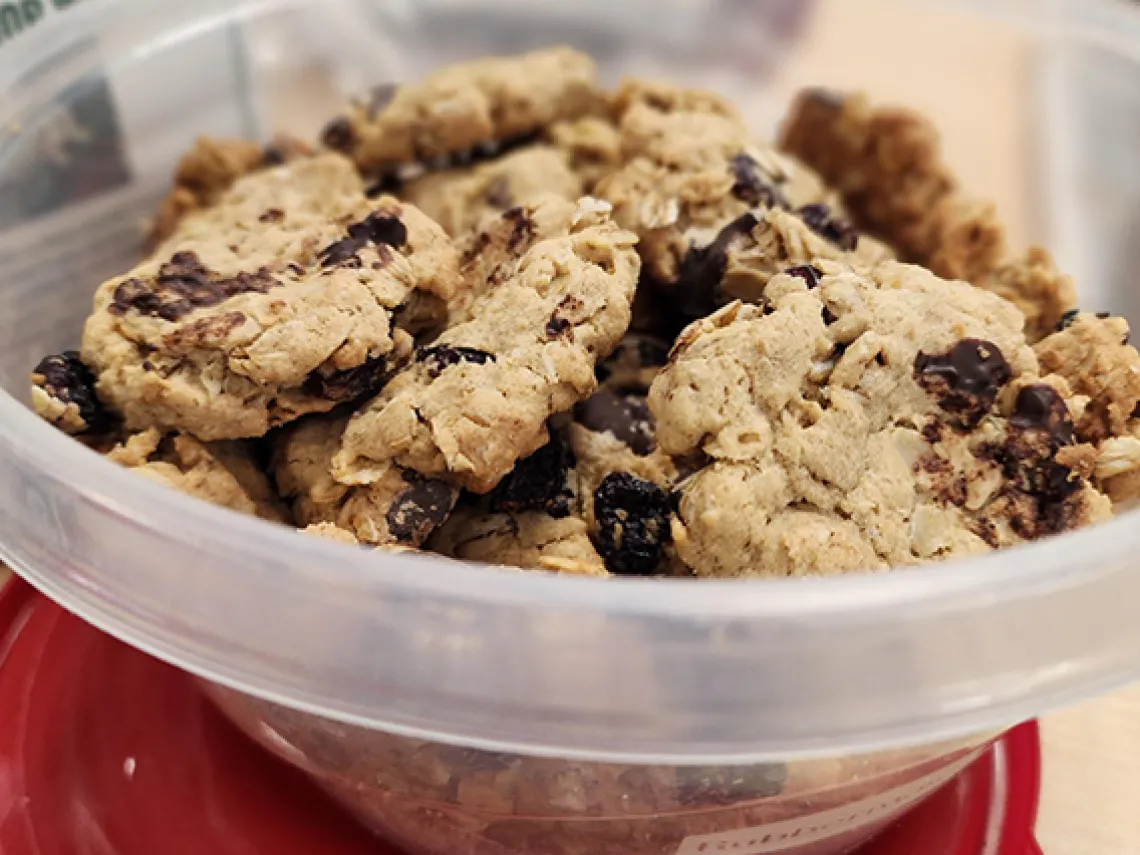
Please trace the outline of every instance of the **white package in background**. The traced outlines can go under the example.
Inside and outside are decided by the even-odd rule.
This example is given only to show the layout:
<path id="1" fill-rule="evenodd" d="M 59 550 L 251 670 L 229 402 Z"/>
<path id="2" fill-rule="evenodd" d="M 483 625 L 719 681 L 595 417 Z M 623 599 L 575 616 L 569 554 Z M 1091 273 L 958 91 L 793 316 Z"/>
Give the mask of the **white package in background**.
<path id="1" fill-rule="evenodd" d="M 22 19 L 19 29 L 0 21 L 0 74 L 14 83 L 12 90 L 35 105 L 0 129 L 0 276 L 7 286 L 0 290 L 0 318 L 21 318 L 19 325 L 0 322 L 0 332 L 14 349 L 27 340 L 27 365 L 39 360 L 31 342 L 55 339 L 74 345 L 89 306 L 84 300 L 62 307 L 58 301 L 36 300 L 49 283 L 70 279 L 89 284 L 91 292 L 100 281 L 128 269 L 140 258 L 149 215 L 170 186 L 172 167 L 199 135 L 261 138 L 260 95 L 253 89 L 243 29 L 239 23 L 187 33 L 184 38 L 128 58 L 114 45 L 124 35 L 116 20 L 96 29 L 80 14 L 99 0 L 71 0 L 73 5 L 58 9 L 44 0 L 39 17 Z M 58 80 L 74 80 L 47 103 L 37 100 L 37 91 L 54 91 Z"/>

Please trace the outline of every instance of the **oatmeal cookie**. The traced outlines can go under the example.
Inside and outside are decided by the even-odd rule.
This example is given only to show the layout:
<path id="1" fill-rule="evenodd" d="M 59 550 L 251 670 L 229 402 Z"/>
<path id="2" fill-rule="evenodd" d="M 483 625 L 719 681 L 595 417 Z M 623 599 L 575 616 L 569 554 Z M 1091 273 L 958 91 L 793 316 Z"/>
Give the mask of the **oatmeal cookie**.
<path id="1" fill-rule="evenodd" d="M 615 124 L 606 118 L 595 116 L 587 116 L 577 120 L 561 122 L 551 126 L 546 135 L 548 142 L 562 152 L 582 185 L 583 192 L 592 193 L 600 180 L 621 166 L 622 158 L 620 132 Z"/>
<path id="2" fill-rule="evenodd" d="M 569 446 L 554 432 L 549 443 L 517 464 L 490 494 L 484 497 L 467 495 L 453 516 L 431 542 L 431 549 L 457 559 L 578 575 L 607 576 L 604 563 L 592 544 L 589 527 L 583 517 L 575 461 Z"/>
<path id="3" fill-rule="evenodd" d="M 1032 344 L 1049 334 L 1064 313 L 1076 308 L 1076 296 L 1071 280 L 1056 270 L 1048 253 L 1036 246 L 1020 257 L 1009 258 L 1006 233 L 991 203 L 965 195 L 942 155 L 940 137 L 931 121 L 905 108 L 872 106 L 865 95 L 837 93 L 819 89 L 802 92 L 784 125 L 781 146 L 816 170 L 840 194 L 856 225 L 885 240 L 903 260 L 918 263 L 944 278 L 962 279 L 998 294 L 1016 304 L 1026 317 L 1026 334 Z"/>
<path id="4" fill-rule="evenodd" d="M 508 212 L 474 240 L 466 270 L 468 296 L 455 307 L 448 328 L 429 345 L 418 350 L 412 364 L 398 373 L 375 400 L 353 418 L 334 463 L 334 475 L 345 484 L 371 484 L 394 464 L 432 478 L 441 478 L 477 493 L 489 492 L 522 459 L 547 443 L 546 421 L 594 392 L 596 363 L 614 349 L 630 324 L 630 306 L 640 267 L 633 235 L 612 224 L 606 204 L 587 198 L 576 204 L 554 199 Z"/>
<path id="5" fill-rule="evenodd" d="M 830 244 L 832 255 L 857 251 L 861 239 L 818 176 L 792 158 L 755 143 L 745 125 L 732 115 L 681 110 L 668 112 L 654 108 L 651 102 L 630 105 L 621 122 L 625 166 L 600 182 L 597 194 L 613 203 L 617 222 L 638 234 L 647 276 L 673 299 L 679 312 L 689 320 L 705 316 L 716 308 L 723 278 L 726 249 L 740 236 L 746 236 L 774 212 L 796 219 L 813 231 L 818 241 Z"/>
<path id="6" fill-rule="evenodd" d="M 1050 253 L 1035 246 L 1020 257 L 999 266 L 987 275 L 971 281 L 999 295 L 1016 305 L 1026 317 L 1026 335 L 1031 343 L 1036 343 L 1053 333 L 1064 317 L 1072 313 L 1078 306 L 1076 290 L 1071 278 L 1057 270 Z"/>
<path id="7" fill-rule="evenodd" d="M 1099 448 L 1095 480 L 1117 505 L 1133 504 L 1140 499 L 1140 353 L 1129 344 L 1129 325 L 1123 318 L 1072 312 L 1064 318 L 1058 331 L 1038 343 L 1034 348 L 1043 369 L 1064 377 L 1078 398 L 1081 413 L 1076 418 L 1076 434 L 1081 441 L 1095 444 Z"/>
<path id="8" fill-rule="evenodd" d="M 287 428 L 277 440 L 273 470 L 279 491 L 292 505 L 295 518 L 300 526 L 332 525 L 346 532 L 359 542 L 371 546 L 400 545 L 417 548 L 448 518 L 460 492 L 443 482 L 429 480 L 391 466 L 382 478 L 368 486 L 347 486 L 336 482 L 331 473 L 332 458 L 339 448 L 347 421 L 346 417 L 310 417 Z"/>
<path id="9" fill-rule="evenodd" d="M 660 575 L 669 569 L 668 488 L 676 476 L 672 461 L 656 449 L 651 418 L 644 400 L 651 382 L 668 356 L 664 343 L 633 335 L 624 340 L 612 357 L 597 369 L 602 387 L 551 431 L 551 442 L 524 460 L 486 497 L 468 497 L 431 545 L 453 557 L 492 563 L 591 575 L 605 575 L 606 569 L 621 575 Z M 647 512 L 657 507 L 657 518 Z"/>
<path id="10" fill-rule="evenodd" d="M 539 145 L 517 150 L 498 159 L 469 168 L 430 172 L 404 185 L 399 194 L 401 198 L 413 204 L 438 223 L 453 237 L 464 236 L 492 217 L 546 194 L 573 201 L 581 197 L 584 186 L 561 151 L 551 146 Z"/>
<path id="11" fill-rule="evenodd" d="M 600 111 L 603 101 L 596 79 L 596 66 L 590 57 L 568 48 L 551 48 L 513 57 L 490 57 L 440 69 L 415 85 L 382 85 L 352 105 L 347 114 L 332 121 L 323 131 L 323 144 L 350 156 L 364 174 L 380 174 L 414 164 L 432 165 L 487 145 L 508 143 L 539 134 L 557 122 L 577 119 Z"/>
<path id="12" fill-rule="evenodd" d="M 587 525 L 581 517 L 574 515 L 559 518 L 543 512 L 529 512 L 514 514 L 488 513 L 477 504 L 471 505 L 463 504 L 444 525 L 430 544 L 432 550 L 446 556 L 465 561 L 582 576 L 608 576 L 605 565 L 592 544 Z"/>
<path id="13" fill-rule="evenodd" d="M 324 411 L 377 390 L 385 375 L 412 350 L 412 336 L 395 322 L 398 315 L 424 293 L 442 301 L 453 295 L 459 283 L 459 253 L 439 227 L 415 208 L 389 197 L 367 201 L 351 164 L 332 153 L 263 172 L 239 181 L 217 206 L 188 218 L 152 259 L 99 287 L 84 335 L 82 359 L 96 373 L 98 396 L 123 416 L 129 429 L 157 428 L 187 432 L 207 441 L 258 436 L 305 413 Z"/>
<path id="14" fill-rule="evenodd" d="M 889 243 L 902 258 L 928 267 L 938 247 L 936 238 L 941 204 L 956 192 L 957 182 L 942 159 L 940 134 L 928 120 L 910 110 L 892 107 L 875 108 L 862 93 L 846 94 L 814 88 L 799 94 L 782 129 L 781 148 L 802 160 L 838 191 L 856 224 Z"/>
<path id="15" fill-rule="evenodd" d="M 190 213 L 216 204 L 239 178 L 262 169 L 274 167 L 295 159 L 312 155 L 312 149 L 302 141 L 286 136 L 279 136 L 265 146 L 239 139 L 199 138 L 194 145 L 181 159 L 176 169 L 172 189 L 163 201 L 152 223 L 147 245 L 152 250 L 172 235 L 183 218 Z"/>
<path id="16" fill-rule="evenodd" d="M 1096 522 L 1111 514 L 1108 499 L 1088 483 L 1097 459 L 1096 448 L 1078 442 L 1068 402 L 1073 396 L 1063 378 L 1040 375 L 1036 358 L 1023 337 L 1021 314 L 1005 300 L 960 282 L 943 281 L 924 269 L 887 261 L 868 272 L 819 259 L 810 278 L 793 271 L 770 280 L 762 306 L 734 304 L 687 329 L 649 395 L 660 446 L 674 456 L 705 454 L 709 463 L 682 483 L 673 534 L 680 557 L 700 576 L 793 576 L 884 569 L 1008 546 Z"/>
<path id="17" fill-rule="evenodd" d="M 158 430 L 151 429 L 131 435 L 106 455 L 108 459 L 148 479 L 186 494 L 241 513 L 281 523 L 291 522 L 285 509 L 280 505 L 265 474 L 257 467 L 247 447 L 239 442 L 203 443 L 190 436 L 179 434 L 164 434 Z"/>

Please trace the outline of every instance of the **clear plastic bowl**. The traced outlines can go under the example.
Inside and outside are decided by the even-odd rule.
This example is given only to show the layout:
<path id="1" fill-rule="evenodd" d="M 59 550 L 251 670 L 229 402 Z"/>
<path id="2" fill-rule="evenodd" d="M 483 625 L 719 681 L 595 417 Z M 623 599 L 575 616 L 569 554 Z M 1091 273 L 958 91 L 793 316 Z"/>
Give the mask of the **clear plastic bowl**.
<path id="1" fill-rule="evenodd" d="M 309 539 L 187 499 L 116 468 L 38 421 L 24 405 L 28 370 L 44 353 L 74 347 L 96 283 L 130 265 L 175 159 L 199 133 L 264 136 L 280 128 L 312 136 L 344 96 L 336 88 L 416 75 L 446 61 L 566 41 L 595 52 L 607 77 L 635 71 L 717 89 L 738 100 L 766 135 L 795 87 L 812 82 L 867 88 L 882 98 L 912 103 L 939 117 L 969 186 L 1000 195 L 1020 238 L 1052 245 L 1079 280 L 1087 306 L 1139 316 L 1140 293 L 1131 288 L 1140 182 L 1134 151 L 1140 119 L 1140 11 L 1108 0 L 936 3 L 917 0 L 823 0 L 801 21 L 794 2 L 628 0 L 569 4 L 544 0 L 312 0 L 305 2 L 55 1 L 21 4 L 21 30 L 6 17 L 0 62 L 0 403 L 0 555 L 39 589 L 97 626 L 200 677 L 230 716 L 264 745 L 312 773 L 373 827 L 413 849 L 445 853 L 836 853 L 852 847 L 954 773 L 1005 727 L 1140 677 L 1140 519 L 1131 514 L 1094 530 L 975 560 L 874 576 L 749 582 L 594 580 L 510 573 L 413 557 L 375 555 Z"/>

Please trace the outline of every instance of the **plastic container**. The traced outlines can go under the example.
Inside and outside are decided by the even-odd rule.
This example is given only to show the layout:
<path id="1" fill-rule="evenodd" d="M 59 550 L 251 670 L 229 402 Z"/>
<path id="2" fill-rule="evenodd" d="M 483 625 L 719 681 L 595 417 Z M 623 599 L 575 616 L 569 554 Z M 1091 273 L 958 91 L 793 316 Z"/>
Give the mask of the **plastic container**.
<path id="1" fill-rule="evenodd" d="M 263 753 L 232 728 L 198 691 L 193 678 L 112 639 L 38 595 L 20 581 L 0 588 L 0 644 L 6 652 L 0 666 L 0 694 L 23 702 L 0 705 L 0 765 L 5 769 L 7 786 L 0 793 L 0 850 L 7 855 L 74 855 L 77 851 L 114 855 L 287 855 L 316 852 L 326 855 L 387 855 L 395 852 L 343 817 L 301 774 Z M 1018 727 L 918 809 L 874 841 L 862 855 L 1036 855 L 1033 832 L 1040 781 L 1040 752 L 1036 724 Z"/>
<path id="2" fill-rule="evenodd" d="M 445 61 L 566 41 L 595 52 L 607 76 L 636 71 L 718 89 L 738 100 L 765 134 L 793 89 L 807 82 L 862 86 L 944 116 L 951 158 L 974 162 L 966 183 L 998 191 L 1017 218 L 1019 236 L 1058 247 L 1095 309 L 1133 311 L 1127 222 L 1140 210 L 1140 178 L 1116 141 L 1140 116 L 1140 12 L 1108 1 L 943 3 L 897 0 L 825 1 L 815 22 L 786 17 L 787 3 L 467 0 L 170 3 L 166 0 L 23 3 L 19 32 L 5 13 L 0 75 L 0 370 L 0 553 L 38 589 L 101 628 L 210 682 L 215 699 L 251 736 L 310 773 L 380 832 L 427 853 L 784 852 L 829 855 L 851 848 L 962 768 L 1004 728 L 1140 676 L 1140 630 L 1132 606 L 1140 597 L 1140 526 L 1134 514 L 1077 535 L 971 561 L 874 576 L 805 581 L 701 582 L 554 578 L 358 552 L 294 535 L 175 495 L 125 473 L 40 423 L 22 404 L 28 370 L 43 353 L 74 346 L 96 282 L 128 266 L 175 158 L 199 133 L 265 135 L 278 128 L 312 133 L 337 106 L 336 82 L 412 76 Z"/>

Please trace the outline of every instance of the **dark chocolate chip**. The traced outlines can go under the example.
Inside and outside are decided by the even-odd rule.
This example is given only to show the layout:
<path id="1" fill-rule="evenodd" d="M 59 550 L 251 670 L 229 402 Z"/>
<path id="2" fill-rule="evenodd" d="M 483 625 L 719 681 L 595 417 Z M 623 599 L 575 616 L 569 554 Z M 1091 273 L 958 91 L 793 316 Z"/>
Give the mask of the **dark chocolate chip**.
<path id="1" fill-rule="evenodd" d="M 319 254 L 323 268 L 331 268 L 343 265 L 359 264 L 358 253 L 368 245 L 386 246 L 398 249 L 406 244 L 408 239 L 407 229 L 397 216 L 377 212 L 371 214 L 362 221 L 349 225 L 347 229 L 347 237 L 325 247 Z"/>
<path id="2" fill-rule="evenodd" d="M 1043 384 L 1034 384 L 1021 390 L 1017 398 L 1013 414 L 1010 418 L 1010 426 L 1018 430 L 1045 431 L 1053 442 L 1057 447 L 1072 444 L 1075 438 L 1074 428 L 1070 412 L 1062 397 L 1053 387 Z"/>
<path id="3" fill-rule="evenodd" d="M 330 149 L 344 153 L 350 153 L 356 145 L 356 134 L 350 121 L 344 117 L 337 117 L 328 123 L 324 128 L 321 134 L 321 142 Z"/>
<path id="4" fill-rule="evenodd" d="M 764 206 L 770 208 L 786 205 L 778 188 L 763 175 L 757 162 L 745 152 L 733 157 L 731 164 L 731 171 L 735 182 L 731 192 L 738 199 L 753 207 Z"/>
<path id="5" fill-rule="evenodd" d="M 817 288 L 822 280 L 823 272 L 818 268 L 813 265 L 802 265 L 789 268 L 783 272 L 787 275 L 802 279 L 806 283 L 809 290 Z"/>
<path id="6" fill-rule="evenodd" d="M 127 279 L 116 288 L 109 310 L 112 314 L 121 315 L 133 310 L 143 314 L 174 322 L 198 308 L 215 306 L 235 296 L 246 293 L 266 293 L 280 284 L 264 266 L 254 273 L 241 272 L 231 277 L 221 277 L 207 269 L 194 252 L 179 252 L 161 266 L 153 284 L 135 278 Z"/>
<path id="7" fill-rule="evenodd" d="M 669 519 L 671 504 L 670 495 L 657 485 L 628 473 L 616 472 L 606 477 L 595 491 L 594 512 L 597 524 L 596 545 L 611 573 L 627 576 L 651 576 L 658 572 L 666 549 L 672 538 Z"/>
<path id="8" fill-rule="evenodd" d="M 834 315 L 828 307 L 824 306 L 821 312 L 824 323 L 829 326 L 838 321 L 838 317 Z"/>
<path id="9" fill-rule="evenodd" d="M 280 209 L 275 208 L 271 208 L 262 213 L 259 218 L 259 222 L 264 223 L 281 223 L 285 218 L 285 212 Z"/>
<path id="10" fill-rule="evenodd" d="M 1111 313 L 1107 312 L 1097 312 L 1096 317 L 1101 320 L 1106 320 L 1112 317 Z"/>
<path id="11" fill-rule="evenodd" d="M 403 182 L 398 173 L 386 173 L 376 178 L 366 189 L 366 196 L 370 199 L 375 199 L 381 196 L 398 194 L 401 190 L 403 186 Z"/>
<path id="12" fill-rule="evenodd" d="M 410 487 L 393 502 L 386 516 L 389 531 L 400 543 L 418 547 L 430 536 L 432 532 L 448 518 L 458 497 L 458 490 L 444 482 L 426 479 L 411 473 L 405 473 L 404 478 Z"/>
<path id="13" fill-rule="evenodd" d="M 1140 419 L 1140 402 L 1138 402 L 1131 415 L 1131 419 Z"/>
<path id="14" fill-rule="evenodd" d="M 416 356 L 417 362 L 426 364 L 432 377 L 438 377 L 448 368 L 465 362 L 483 365 L 495 361 L 494 355 L 487 352 L 473 348 L 458 346 L 438 345 L 418 350 Z"/>
<path id="15" fill-rule="evenodd" d="M 652 453 L 656 446 L 654 431 L 654 421 L 644 396 L 638 395 L 621 395 L 607 389 L 603 389 L 575 408 L 575 418 L 584 428 L 597 433 L 609 433 L 628 446 L 637 455 L 646 456 Z"/>
<path id="16" fill-rule="evenodd" d="M 957 343 L 947 354 L 931 355 L 920 352 L 915 361 L 915 374 L 917 382 L 928 393 L 938 396 L 941 408 L 957 417 L 964 427 L 974 427 L 991 410 L 999 392 L 1012 379 L 1012 370 L 997 346 L 992 343 L 976 339 L 965 339 Z"/>
<path id="17" fill-rule="evenodd" d="M 1066 312 L 1062 315 L 1057 325 L 1056 330 L 1060 332 L 1067 330 L 1077 319 L 1081 313 L 1079 309 L 1075 309 Z"/>
<path id="18" fill-rule="evenodd" d="M 280 166 L 286 162 L 287 156 L 285 152 L 276 144 L 270 144 L 265 147 L 262 152 L 262 166 L 268 168 Z"/>
<path id="19" fill-rule="evenodd" d="M 33 382 L 52 398 L 66 405 L 75 405 L 83 424 L 82 433 L 98 433 L 110 428 L 113 418 L 96 395 L 96 378 L 92 371 L 82 362 L 78 353 L 74 351 L 67 351 L 61 354 L 49 356 L 40 361 L 33 371 Z"/>
<path id="20" fill-rule="evenodd" d="M 748 213 L 726 225 L 711 244 L 704 248 L 691 247 L 681 263 L 678 277 L 673 290 L 673 297 L 678 311 L 687 318 L 693 320 L 705 317 L 714 312 L 718 306 L 719 288 L 727 270 L 729 246 L 739 237 L 749 235 L 760 223 L 755 215 Z"/>
<path id="21" fill-rule="evenodd" d="M 854 251 L 858 248 L 859 238 L 858 230 L 849 221 L 842 217 L 834 214 L 826 204 L 813 204 L 801 208 L 797 213 L 809 228 L 825 239 L 833 243 L 840 249 L 846 251 Z"/>
<path id="22" fill-rule="evenodd" d="M 565 518 L 572 512 L 575 495 L 569 484 L 569 474 L 575 463 L 572 450 L 555 434 L 550 442 L 529 457 L 519 462 L 512 471 L 492 492 L 489 499 L 492 512 L 514 514 L 528 512 L 544 512 L 557 519 Z"/>
<path id="23" fill-rule="evenodd" d="M 556 315 L 548 321 L 545 330 L 546 334 L 549 339 L 556 339 L 560 337 L 570 330 L 572 325 L 567 319 L 559 317 Z"/>
<path id="24" fill-rule="evenodd" d="M 714 805 L 723 806 L 756 799 L 776 797 L 782 793 L 787 781 L 788 771 L 784 764 L 777 763 L 734 767 L 726 766 L 702 767 L 678 767 L 676 771 L 677 797 L 680 804 L 694 808 Z"/>
<path id="25" fill-rule="evenodd" d="M 537 233 L 537 226 L 524 207 L 514 207 L 503 214 L 504 219 L 513 223 L 513 230 L 507 241 L 506 248 L 509 253 L 517 253 L 530 243 Z"/>
<path id="26" fill-rule="evenodd" d="M 303 391 L 308 395 L 340 403 L 355 400 L 375 394 L 382 388 L 386 373 L 386 360 L 382 357 L 377 357 L 368 360 L 360 366 L 352 369 L 324 373 L 317 371 L 310 374 L 303 384 Z"/>

